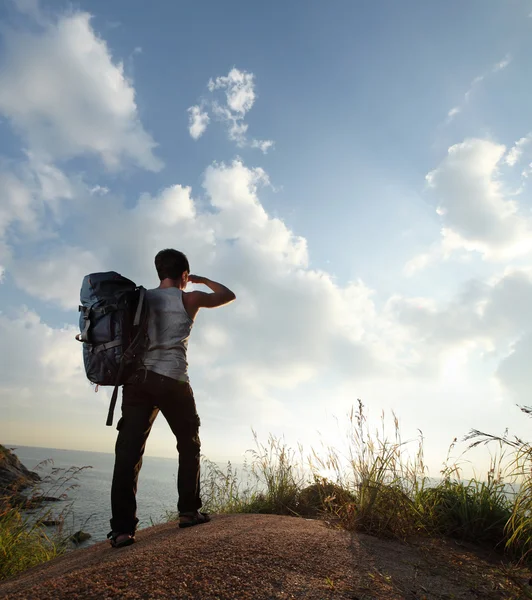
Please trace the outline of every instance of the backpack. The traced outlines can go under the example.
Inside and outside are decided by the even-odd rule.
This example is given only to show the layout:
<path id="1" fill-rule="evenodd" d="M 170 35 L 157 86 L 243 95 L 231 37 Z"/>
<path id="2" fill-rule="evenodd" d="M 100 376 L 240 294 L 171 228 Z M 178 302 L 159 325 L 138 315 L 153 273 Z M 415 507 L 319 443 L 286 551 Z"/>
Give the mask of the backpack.
<path id="1" fill-rule="evenodd" d="M 80 334 L 76 335 L 77 340 L 83 343 L 83 358 L 85 370 L 88 379 L 98 386 L 114 386 L 106 425 L 111 426 L 119 387 L 128 381 L 138 369 L 142 369 L 142 355 L 147 343 L 147 330 L 148 308 L 146 297 L 146 289 L 114 271 L 102 273 L 93 273 L 84 277 L 80 294 Z"/>

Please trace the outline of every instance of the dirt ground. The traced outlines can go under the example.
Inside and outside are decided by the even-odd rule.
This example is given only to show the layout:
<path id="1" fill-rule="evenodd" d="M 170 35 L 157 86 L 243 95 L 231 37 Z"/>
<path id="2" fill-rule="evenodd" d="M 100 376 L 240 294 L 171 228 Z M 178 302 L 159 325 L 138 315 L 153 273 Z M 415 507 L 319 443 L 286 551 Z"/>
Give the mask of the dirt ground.
<path id="1" fill-rule="evenodd" d="M 393 599 L 518 599 L 531 597 L 530 573 L 502 565 L 500 558 L 467 546 L 444 540 L 421 540 L 407 544 L 346 532 L 319 521 L 271 515 L 215 515 L 210 523 L 188 529 L 179 529 L 175 522 L 138 531 L 136 545 L 114 550 L 105 542 L 65 555 L 0 584 L 0 598 L 15 599 L 184 599 L 209 600 L 316 599 L 386 600 Z"/>

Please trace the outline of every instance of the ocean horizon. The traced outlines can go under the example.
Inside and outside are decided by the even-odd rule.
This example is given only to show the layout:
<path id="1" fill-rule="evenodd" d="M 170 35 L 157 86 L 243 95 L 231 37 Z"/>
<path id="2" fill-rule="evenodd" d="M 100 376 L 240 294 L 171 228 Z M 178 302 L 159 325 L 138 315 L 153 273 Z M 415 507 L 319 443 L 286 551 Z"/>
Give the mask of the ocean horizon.
<path id="1" fill-rule="evenodd" d="M 106 539 L 107 534 L 110 530 L 110 496 L 114 458 L 113 453 L 4 444 L 8 448 L 12 449 L 23 465 L 32 470 L 36 470 L 43 478 L 52 474 L 54 470 L 81 469 L 67 485 L 73 487 L 67 491 L 67 499 L 47 504 L 46 509 L 51 511 L 50 520 L 56 517 L 68 506 L 64 526 L 68 532 L 85 531 L 92 537 L 82 545 L 89 545 Z M 148 456 L 144 456 L 138 484 L 137 498 L 139 525 L 139 529 L 167 521 L 167 513 L 177 511 L 177 451 L 175 458 Z M 63 490 L 45 482 L 43 489 L 45 495 L 57 496 Z M 227 464 L 215 463 L 222 468 Z M 234 465 L 237 469 L 243 465 Z"/>

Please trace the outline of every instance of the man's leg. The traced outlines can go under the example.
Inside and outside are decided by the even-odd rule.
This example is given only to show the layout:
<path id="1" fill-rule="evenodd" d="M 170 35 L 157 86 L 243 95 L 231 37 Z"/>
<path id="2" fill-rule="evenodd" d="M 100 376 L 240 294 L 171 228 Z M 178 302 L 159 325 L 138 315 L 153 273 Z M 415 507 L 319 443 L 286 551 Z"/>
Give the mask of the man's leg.
<path id="1" fill-rule="evenodd" d="M 158 408 L 154 406 L 147 397 L 142 403 L 137 392 L 135 396 L 135 400 L 132 404 L 128 403 L 128 395 L 132 395 L 132 390 L 125 386 L 124 391 L 124 400 L 122 408 L 122 417 L 119 421 L 117 427 L 119 432 L 115 448 L 115 462 L 111 493 L 111 502 L 112 510 L 111 529 L 118 533 L 134 533 L 138 522 L 136 515 L 136 497 L 138 478 L 141 467 L 146 441 L 158 412 Z"/>
<path id="2" fill-rule="evenodd" d="M 177 440 L 177 449 L 179 454 L 178 477 L 178 509 L 180 513 L 196 513 L 201 506 L 200 489 L 200 453 L 201 445 L 199 435 L 200 420 L 198 415 L 192 390 L 189 383 L 175 382 L 175 394 L 165 394 L 165 401 L 160 403 L 160 409 L 170 426 Z"/>

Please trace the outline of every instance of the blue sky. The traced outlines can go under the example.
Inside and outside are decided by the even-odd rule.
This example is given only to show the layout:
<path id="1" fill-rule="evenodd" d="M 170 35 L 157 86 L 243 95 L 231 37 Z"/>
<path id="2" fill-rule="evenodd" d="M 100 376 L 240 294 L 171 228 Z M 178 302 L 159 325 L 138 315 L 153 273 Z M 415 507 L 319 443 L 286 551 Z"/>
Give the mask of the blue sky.
<path id="1" fill-rule="evenodd" d="M 334 415 L 341 418 L 358 396 L 375 412 L 396 410 L 408 435 L 420 427 L 428 438 L 429 465 L 439 465 L 451 440 L 473 427 L 499 431 L 507 426 L 521 434 L 524 426 L 515 403 L 526 403 L 532 322 L 527 300 L 532 297 L 530 191 L 530 82 L 532 4 L 528 1 L 269 3 L 226 2 L 160 3 L 149 9 L 140 1 L 60 3 L 13 0 L 0 6 L 0 263 L 3 274 L 0 306 L 1 348 L 7 358 L 0 373 L 0 405 L 7 416 L 0 427 L 0 437 L 7 442 L 111 451 L 114 432 L 103 427 L 106 391 L 95 396 L 83 377 L 78 348 L 73 340 L 80 280 L 87 271 L 115 269 L 149 287 L 156 284 L 151 258 L 162 244 L 181 248 L 190 255 L 193 269 L 236 288 L 238 304 L 199 317 L 190 351 L 191 371 L 204 426 L 204 449 L 213 459 L 239 456 L 250 444 L 250 427 L 311 444 L 319 428 L 334 436 Z M 147 452 L 172 456 L 174 446 L 164 423 L 159 423 Z M 208 126 L 190 135 L 191 107 L 208 116 Z M 81 421 L 86 424 L 86 435 L 72 434 Z"/>

